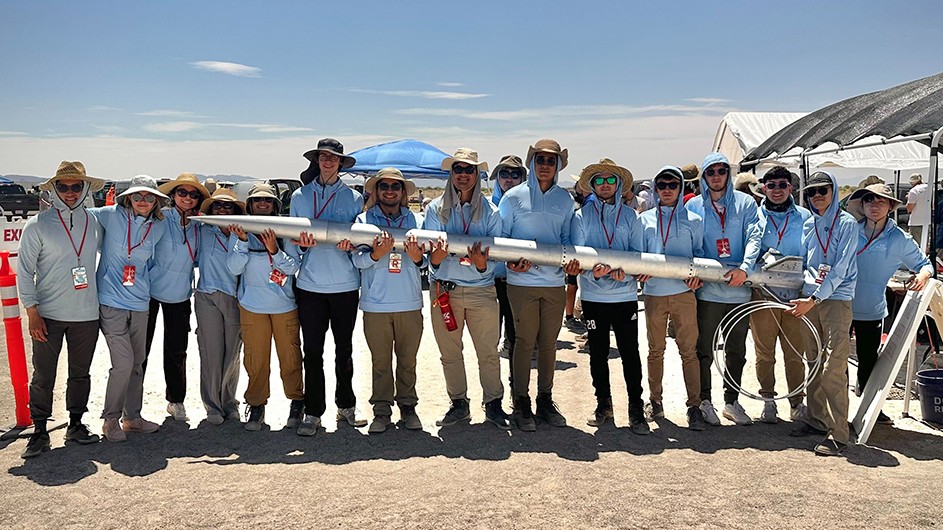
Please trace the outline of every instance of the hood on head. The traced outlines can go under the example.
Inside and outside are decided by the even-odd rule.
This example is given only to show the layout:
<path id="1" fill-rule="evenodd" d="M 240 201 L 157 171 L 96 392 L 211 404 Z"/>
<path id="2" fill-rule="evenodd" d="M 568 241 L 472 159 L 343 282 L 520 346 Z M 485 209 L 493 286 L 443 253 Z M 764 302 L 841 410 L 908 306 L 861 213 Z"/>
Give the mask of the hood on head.
<path id="1" fill-rule="evenodd" d="M 50 201 L 53 207 L 63 213 L 66 213 L 83 207 L 85 202 L 91 191 L 89 182 L 83 180 L 83 190 L 74 206 L 70 207 L 65 204 L 54 187 L 48 192 L 49 194 Z"/>
<path id="2" fill-rule="evenodd" d="M 653 186 L 655 181 L 663 174 L 667 174 L 679 182 L 679 192 L 677 205 L 682 205 L 684 192 L 683 188 L 684 180 L 684 175 L 681 169 L 676 166 L 668 165 L 662 167 L 650 181 L 646 181 L 650 190 Z M 660 206 L 660 196 L 654 189 L 651 194 L 656 208 Z"/>
<path id="3" fill-rule="evenodd" d="M 732 177 L 730 164 L 726 156 L 719 152 L 712 152 L 707 155 L 702 163 L 701 168 L 700 182 L 701 186 L 701 194 L 705 201 L 710 200 L 709 189 L 704 171 L 712 165 L 717 164 L 722 164 L 726 165 L 728 169 L 726 177 L 727 177 L 724 193 L 723 202 L 731 198 L 733 194 Z"/>
<path id="4" fill-rule="evenodd" d="M 807 207 L 812 212 L 813 216 L 821 217 L 832 218 L 840 208 L 838 193 L 839 188 L 838 186 L 836 177 L 828 171 L 815 171 L 809 178 L 810 182 L 817 176 L 826 175 L 831 182 L 832 190 L 832 199 L 824 214 L 820 215 L 812 205 L 810 201 L 806 200 Z M 808 185 L 803 190 L 803 194 L 808 189 Z"/>

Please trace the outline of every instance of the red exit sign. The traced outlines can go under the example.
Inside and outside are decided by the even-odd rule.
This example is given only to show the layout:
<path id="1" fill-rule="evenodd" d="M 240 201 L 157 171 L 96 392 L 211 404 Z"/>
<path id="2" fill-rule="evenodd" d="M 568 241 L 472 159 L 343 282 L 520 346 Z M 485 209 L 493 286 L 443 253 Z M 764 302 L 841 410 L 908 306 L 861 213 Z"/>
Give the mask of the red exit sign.
<path id="1" fill-rule="evenodd" d="M 3 230 L 3 242 L 18 242 L 22 234 L 22 229 L 18 228 L 14 229 L 7 228 Z"/>

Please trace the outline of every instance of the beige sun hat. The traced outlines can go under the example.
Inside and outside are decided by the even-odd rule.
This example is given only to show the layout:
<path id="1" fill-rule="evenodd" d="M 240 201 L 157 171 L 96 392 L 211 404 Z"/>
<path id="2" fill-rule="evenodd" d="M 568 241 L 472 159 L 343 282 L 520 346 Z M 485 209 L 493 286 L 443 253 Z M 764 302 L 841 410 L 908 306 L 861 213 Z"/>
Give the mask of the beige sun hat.
<path id="1" fill-rule="evenodd" d="M 889 186 L 885 184 L 877 183 L 859 189 L 852 193 L 845 209 L 860 221 L 865 215 L 862 200 L 864 196 L 871 194 L 889 199 L 890 205 L 890 211 L 894 212 L 903 202 L 895 197 Z"/>
<path id="2" fill-rule="evenodd" d="M 621 195 L 625 195 L 628 191 L 632 189 L 634 178 L 630 170 L 618 165 L 612 160 L 608 158 L 603 158 L 597 163 L 591 164 L 585 167 L 581 172 L 578 178 L 577 189 L 585 194 L 593 190 L 590 180 L 594 175 L 601 173 L 611 173 L 620 178 L 621 182 Z"/>
<path id="3" fill-rule="evenodd" d="M 752 195 L 762 198 L 766 196 L 761 192 L 761 186 L 757 177 L 753 173 L 743 172 L 737 175 L 734 181 L 734 190 L 743 191 L 749 190 Z"/>
<path id="4" fill-rule="evenodd" d="M 495 166 L 490 175 L 489 180 L 497 180 L 499 174 L 502 169 L 522 169 L 524 180 L 526 180 L 527 173 L 527 169 L 520 157 L 515 155 L 504 155 L 501 159 L 498 165 Z"/>
<path id="5" fill-rule="evenodd" d="M 272 198 L 275 202 L 275 207 L 272 215 L 278 215 L 282 208 L 280 199 L 276 196 L 274 188 L 270 185 L 265 183 L 257 183 L 249 191 L 245 205 L 247 210 L 250 200 L 257 198 Z"/>
<path id="6" fill-rule="evenodd" d="M 562 149 L 559 143 L 555 140 L 547 138 L 539 140 L 533 145 L 529 147 L 526 159 L 526 164 L 529 167 L 533 158 L 536 153 L 548 153 L 558 155 L 561 161 L 560 170 L 566 167 L 568 159 L 568 153 L 567 149 Z"/>
<path id="7" fill-rule="evenodd" d="M 408 197 L 416 193 L 417 189 L 414 183 L 406 179 L 400 170 L 393 167 L 388 167 L 382 169 L 365 183 L 364 190 L 369 196 L 364 206 L 364 211 L 366 211 L 376 204 L 377 200 L 376 186 L 379 181 L 384 179 L 397 180 L 403 182 L 405 190 L 401 204 L 406 207 L 409 204 Z"/>
<path id="8" fill-rule="evenodd" d="M 487 162 L 479 162 L 479 156 L 477 151 L 465 147 L 457 149 L 454 155 L 447 157 L 441 162 L 441 170 L 451 171 L 452 165 L 459 162 L 475 166 L 478 168 L 479 174 L 483 171 L 487 173 L 488 169 L 488 165 Z"/>
<path id="9" fill-rule="evenodd" d="M 90 191 L 94 192 L 100 190 L 104 187 L 105 181 L 101 179 L 87 175 L 85 167 L 83 163 L 79 161 L 62 161 L 59 166 L 55 175 L 39 186 L 41 190 L 48 191 L 53 191 L 55 182 L 59 180 L 80 180 L 88 183 Z"/>
<path id="10" fill-rule="evenodd" d="M 243 202 L 238 200 L 237 195 L 232 190 L 224 188 L 219 188 L 211 195 L 209 199 L 204 201 L 200 209 L 201 213 L 206 214 L 210 214 L 213 202 L 233 202 L 239 209 L 238 215 L 245 212 L 246 204 Z"/>
<path id="11" fill-rule="evenodd" d="M 174 179 L 160 186 L 158 190 L 170 197 L 174 192 L 175 188 L 181 185 L 188 185 L 194 187 L 202 194 L 204 199 L 209 197 L 211 195 L 205 186 L 201 183 L 196 175 L 192 173 L 182 173 Z"/>
<path id="12" fill-rule="evenodd" d="M 681 172 L 683 176 L 683 181 L 690 182 L 697 181 L 699 176 L 700 169 L 698 165 L 694 163 L 690 163 L 680 168 Z"/>

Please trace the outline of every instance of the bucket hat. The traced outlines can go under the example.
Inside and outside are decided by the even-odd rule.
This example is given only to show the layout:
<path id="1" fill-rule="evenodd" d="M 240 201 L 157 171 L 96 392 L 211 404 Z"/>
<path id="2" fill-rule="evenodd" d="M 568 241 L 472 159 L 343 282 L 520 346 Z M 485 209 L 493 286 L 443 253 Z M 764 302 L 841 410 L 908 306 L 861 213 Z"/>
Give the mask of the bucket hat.
<path id="1" fill-rule="evenodd" d="M 453 164 L 459 162 L 471 165 L 476 166 L 480 174 L 481 171 L 488 172 L 488 166 L 487 162 L 479 161 L 479 156 L 476 150 L 464 147 L 456 150 L 455 154 L 444 159 L 441 164 L 441 169 L 443 170 L 450 171 Z"/>
<path id="2" fill-rule="evenodd" d="M 527 173 L 527 169 L 521 158 L 515 155 L 505 155 L 491 172 L 489 179 L 492 180 L 497 180 L 502 169 L 520 169 L 523 175 L 523 179 L 526 180 Z"/>
<path id="3" fill-rule="evenodd" d="M 192 173 L 182 173 L 175 178 L 175 179 L 161 185 L 158 188 L 161 192 L 168 196 L 172 195 L 175 189 L 181 185 L 187 185 L 196 188 L 202 195 L 204 199 L 208 198 L 211 194 L 203 184 L 201 183 L 196 175 Z"/>
<path id="4" fill-rule="evenodd" d="M 324 138 L 319 141 L 315 149 L 305 152 L 303 156 L 313 163 L 317 163 L 318 157 L 321 152 L 335 155 L 341 158 L 340 169 L 348 169 L 356 164 L 356 158 L 344 154 L 344 147 L 342 143 L 335 139 L 331 138 Z"/>
<path id="5" fill-rule="evenodd" d="M 397 180 L 403 183 L 405 191 L 401 204 L 404 206 L 408 205 L 408 197 L 416 193 L 417 189 L 414 183 L 406 179 L 400 170 L 392 167 L 388 167 L 382 169 L 374 176 L 369 179 L 365 184 L 364 190 L 369 196 L 364 206 L 364 211 L 368 210 L 377 203 L 377 196 L 376 187 L 379 181 L 386 179 Z"/>
<path id="6" fill-rule="evenodd" d="M 903 202 L 895 197 L 890 187 L 885 184 L 873 184 L 862 188 L 861 188 L 852 193 L 846 207 L 847 211 L 853 215 L 858 220 L 865 218 L 864 208 L 862 200 L 865 196 L 871 194 L 889 199 L 890 205 L 890 211 L 894 212 Z"/>
<path id="7" fill-rule="evenodd" d="M 526 164 L 529 166 L 533 158 L 536 153 L 548 153 L 557 155 L 560 159 L 560 170 L 566 167 L 568 159 L 568 152 L 566 149 L 562 149 L 560 145 L 556 140 L 550 139 L 541 139 L 529 147 L 526 159 Z"/>
<path id="8" fill-rule="evenodd" d="M 235 204 L 239 209 L 239 213 L 245 212 L 246 203 L 238 200 L 236 195 L 232 190 L 224 188 L 219 188 L 208 198 L 210 199 L 204 201 L 200 209 L 201 213 L 206 214 L 210 214 L 213 203 L 218 202 L 230 202 Z"/>
<path id="9" fill-rule="evenodd" d="M 608 158 L 602 158 L 598 163 L 590 164 L 583 169 L 578 177 L 577 190 L 585 194 L 593 190 L 591 179 L 594 175 L 601 173 L 611 173 L 620 178 L 621 184 L 621 195 L 626 195 L 628 191 L 632 189 L 634 178 L 630 170 L 618 165 L 612 160 Z"/>

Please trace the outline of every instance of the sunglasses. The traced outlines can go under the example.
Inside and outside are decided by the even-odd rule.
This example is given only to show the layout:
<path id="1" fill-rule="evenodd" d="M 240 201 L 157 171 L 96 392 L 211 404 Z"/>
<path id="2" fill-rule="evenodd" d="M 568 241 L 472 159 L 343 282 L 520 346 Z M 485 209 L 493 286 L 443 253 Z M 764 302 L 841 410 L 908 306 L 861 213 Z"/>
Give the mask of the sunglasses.
<path id="1" fill-rule="evenodd" d="M 249 199 L 251 200 L 258 203 L 273 203 L 275 199 L 271 197 L 257 197 Z"/>
<path id="2" fill-rule="evenodd" d="M 452 166 L 452 172 L 456 174 L 463 174 L 474 175 L 477 171 L 477 166 L 465 165 L 461 166 L 456 164 Z"/>
<path id="3" fill-rule="evenodd" d="M 78 193 L 82 191 L 84 187 L 84 183 L 80 183 L 69 185 L 63 184 L 57 181 L 55 185 L 56 190 L 60 193 L 65 193 L 69 192 Z"/>
<path id="4" fill-rule="evenodd" d="M 234 209 L 235 205 L 231 202 L 219 201 L 215 201 L 211 206 L 212 209 L 229 210 Z"/>
<path id="5" fill-rule="evenodd" d="M 388 183 L 384 182 L 377 183 L 377 189 L 381 191 L 401 191 L 403 188 L 403 184 L 399 182 Z"/>
<path id="6" fill-rule="evenodd" d="M 766 183 L 765 186 L 768 189 L 784 189 L 782 190 L 788 189 L 791 185 L 791 183 L 784 181 L 772 181 Z"/>
<path id="7" fill-rule="evenodd" d="M 614 176 L 607 177 L 603 177 L 599 176 L 593 178 L 592 183 L 595 187 L 603 184 L 615 185 L 618 179 Z"/>
<path id="8" fill-rule="evenodd" d="M 806 195 L 811 198 L 819 195 L 824 196 L 828 195 L 831 190 L 829 186 L 818 186 L 810 189 L 806 191 Z"/>
<path id="9" fill-rule="evenodd" d="M 534 162 L 538 165 L 542 165 L 557 166 L 557 156 L 548 156 L 538 155 L 534 157 Z"/>
<path id="10" fill-rule="evenodd" d="M 507 180 L 519 180 L 524 176 L 519 170 L 501 170 L 499 173 L 499 178 Z"/>
<path id="11" fill-rule="evenodd" d="M 667 189 L 674 190 L 678 189 L 680 184 L 676 181 L 661 181 L 655 183 L 656 189 L 661 190 L 665 190 Z"/>
<path id="12" fill-rule="evenodd" d="M 130 196 L 130 199 L 134 202 L 141 202 L 142 200 L 150 204 L 156 203 L 157 199 L 156 195 L 148 194 L 135 193 Z"/>
<path id="13" fill-rule="evenodd" d="M 191 191 L 187 191 L 181 188 L 177 188 L 175 191 L 175 195 L 178 197 L 184 198 L 188 197 L 195 200 L 198 200 L 202 198 L 202 194 L 197 190 Z"/>
<path id="14" fill-rule="evenodd" d="M 712 169 L 708 169 L 704 171 L 704 174 L 709 177 L 711 176 L 718 175 L 723 176 L 727 175 L 728 171 L 727 167 L 722 167 L 716 170 Z"/>

